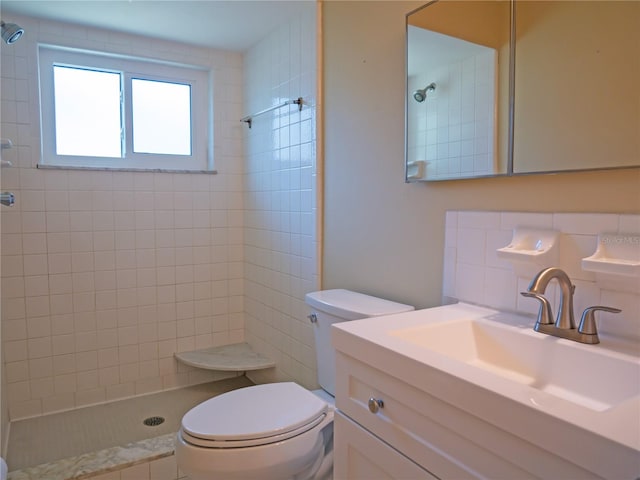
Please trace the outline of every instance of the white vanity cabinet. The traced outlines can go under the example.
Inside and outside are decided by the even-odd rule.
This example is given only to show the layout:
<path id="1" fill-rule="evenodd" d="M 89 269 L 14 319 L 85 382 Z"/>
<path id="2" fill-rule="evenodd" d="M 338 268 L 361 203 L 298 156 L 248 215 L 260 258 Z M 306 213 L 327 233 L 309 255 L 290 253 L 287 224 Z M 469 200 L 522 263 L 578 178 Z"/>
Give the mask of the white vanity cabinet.
<path id="1" fill-rule="evenodd" d="M 443 424 L 452 421 L 458 422 L 454 409 L 424 392 L 354 358 L 337 351 L 336 404 L 338 412 L 335 428 L 335 454 L 334 477 L 338 480 L 393 478 L 488 478 L 534 478 L 529 474 L 501 459 L 464 438 Z M 403 461 L 387 462 L 390 452 L 402 457 Z M 374 414 L 369 407 L 369 401 L 382 403 Z M 463 463 L 455 456 L 464 451 L 468 459 Z M 410 464 L 416 470 L 412 475 L 404 473 Z M 389 476 L 370 474 L 377 471 Z M 374 447 L 378 453 L 367 454 Z"/>
<path id="2" fill-rule="evenodd" d="M 338 341 L 336 359 L 337 372 L 336 383 L 335 456 L 334 475 L 335 480 L 420 479 L 522 478 L 562 478 L 583 479 L 602 478 L 480 418 L 428 393 L 423 385 L 413 385 L 384 370 L 385 366 L 394 364 L 383 348 L 377 355 L 359 355 L 359 348 L 344 349 L 350 353 L 342 352 Z M 456 386 L 446 386 L 437 375 L 431 378 L 433 389 L 451 388 L 450 394 L 466 395 L 463 389 L 456 393 Z M 370 400 L 379 406 L 372 405 L 373 413 L 369 407 Z M 398 367 L 411 368 L 409 363 Z"/>
<path id="3" fill-rule="evenodd" d="M 342 413 L 337 411 L 334 421 L 334 480 L 381 480 L 385 479 L 438 480 L 434 476 L 402 454 L 351 420 Z"/>
<path id="4" fill-rule="evenodd" d="M 336 404 L 338 416 L 335 444 L 335 478 L 350 480 L 350 473 L 367 472 L 363 476 L 402 478 L 403 472 L 381 454 L 363 455 L 373 439 L 376 451 L 393 452 L 438 479 L 572 479 L 640 480 L 640 343 L 635 336 L 601 335 L 599 344 L 587 344 L 534 331 L 535 317 L 460 302 L 453 304 L 332 324 L 331 338 L 336 354 Z M 352 428 L 344 427 L 346 418 Z"/>

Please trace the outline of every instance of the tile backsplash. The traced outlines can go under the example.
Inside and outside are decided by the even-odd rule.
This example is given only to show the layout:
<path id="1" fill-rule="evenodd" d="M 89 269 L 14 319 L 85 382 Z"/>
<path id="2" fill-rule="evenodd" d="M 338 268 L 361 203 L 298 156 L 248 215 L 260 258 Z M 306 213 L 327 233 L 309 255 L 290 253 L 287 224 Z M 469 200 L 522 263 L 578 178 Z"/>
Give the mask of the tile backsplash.
<path id="1" fill-rule="evenodd" d="M 574 298 L 575 313 L 577 322 L 584 308 L 595 305 L 605 305 L 619 308 L 623 311 L 618 314 L 598 312 L 598 330 L 603 333 L 640 340 L 640 295 L 627 291 L 611 290 L 598 284 L 595 273 L 581 269 L 581 259 L 592 255 L 596 251 L 599 233 L 640 234 L 640 215 L 627 214 L 502 212 L 492 211 L 447 211 L 446 218 L 445 250 L 443 285 L 443 295 L 445 304 L 457 300 L 509 311 L 535 315 L 538 310 L 538 303 L 519 294 L 525 291 L 532 278 L 516 276 L 510 263 L 497 255 L 496 250 L 507 245 L 511 242 L 514 229 L 518 227 L 532 227 L 559 231 L 559 257 L 557 266 L 566 271 L 576 287 Z M 548 287 L 546 296 L 552 301 L 555 311 L 559 297 L 559 290 L 554 282 Z M 626 281 L 639 283 L 640 279 L 630 277 Z M 624 290 L 640 291 L 636 287 Z"/>

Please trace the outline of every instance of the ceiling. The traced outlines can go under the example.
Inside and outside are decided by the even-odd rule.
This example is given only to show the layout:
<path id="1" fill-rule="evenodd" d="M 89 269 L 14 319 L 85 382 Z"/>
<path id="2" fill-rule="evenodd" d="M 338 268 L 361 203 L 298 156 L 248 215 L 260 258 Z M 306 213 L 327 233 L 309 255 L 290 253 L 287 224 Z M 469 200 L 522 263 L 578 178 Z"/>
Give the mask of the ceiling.
<path id="1" fill-rule="evenodd" d="M 16 14 L 55 20 L 147 36 L 162 39 L 167 39 L 195 45 L 237 51 L 245 51 L 283 23 L 314 4 L 314 0 L 90 0 L 3 0 L 0 6 L 4 22 L 12 22 L 11 14 Z"/>
<path id="2" fill-rule="evenodd" d="M 408 24 L 408 47 L 407 54 L 408 58 L 407 71 L 408 76 L 415 76 L 442 66 L 455 63 L 491 50 L 491 48 L 470 42 L 451 36 L 443 34 Z"/>

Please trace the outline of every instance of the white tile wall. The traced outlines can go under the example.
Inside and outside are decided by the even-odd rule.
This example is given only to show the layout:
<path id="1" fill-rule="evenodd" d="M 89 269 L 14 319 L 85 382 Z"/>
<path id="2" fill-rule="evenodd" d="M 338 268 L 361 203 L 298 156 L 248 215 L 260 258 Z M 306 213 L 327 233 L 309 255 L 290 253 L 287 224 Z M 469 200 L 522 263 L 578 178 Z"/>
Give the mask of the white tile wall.
<path id="1" fill-rule="evenodd" d="M 243 165 L 241 132 L 243 62 L 240 53 L 211 50 L 86 28 L 77 28 L 50 21 L 43 23 L 30 17 L 14 18 L 28 33 L 15 46 L 2 45 L 2 110 L 1 137 L 11 139 L 16 147 L 2 152 L 3 159 L 12 161 L 16 168 L 2 169 L 1 188 L 16 193 L 16 207 L 2 210 L 2 336 L 9 410 L 14 419 L 218 378 L 210 373 L 176 364 L 174 352 L 239 341 L 244 338 L 243 283 Z M 39 153 L 39 125 L 36 54 L 37 41 L 208 65 L 214 72 L 215 163 L 218 175 L 51 170 L 35 169 Z"/>
<path id="2" fill-rule="evenodd" d="M 409 161 L 427 161 L 425 179 L 452 178 L 495 173 L 495 141 L 494 108 L 496 96 L 496 74 L 497 52 L 487 47 L 486 51 L 460 61 L 438 67 L 409 79 L 409 91 L 423 88 L 432 82 L 436 82 L 436 90 L 427 94 L 425 101 L 419 104 L 409 97 L 408 112 L 409 123 L 407 152 Z"/>
<path id="3" fill-rule="evenodd" d="M 537 314 L 538 303 L 518 294 L 526 289 L 532 278 L 519 277 L 514 273 L 510 262 L 496 256 L 496 249 L 508 245 L 512 238 L 513 229 L 519 227 L 539 227 L 545 229 L 554 229 L 560 232 L 558 266 L 567 272 L 576 286 L 574 301 L 577 320 L 586 307 L 596 305 L 606 305 L 623 309 L 619 314 L 599 313 L 598 327 L 601 332 L 640 340 L 640 294 L 610 290 L 598 283 L 595 274 L 582 270 L 581 259 L 595 253 L 599 233 L 640 234 L 640 215 L 573 213 L 544 213 L 465 211 L 449 211 L 446 215 L 446 228 L 443 294 L 446 304 L 453 299 L 521 313 Z M 559 297 L 557 285 L 550 285 L 546 295 L 552 302 L 555 311 Z M 638 281 L 630 278 L 629 282 Z"/>
<path id="4" fill-rule="evenodd" d="M 315 5 L 310 1 L 308 12 L 277 30 L 246 53 L 244 66 L 247 113 L 259 111 L 287 99 L 303 97 L 304 107 L 300 113 L 296 106 L 282 108 L 273 113 L 256 118 L 251 129 L 244 128 L 246 163 L 244 182 L 245 226 L 245 264 L 246 337 L 255 348 L 275 359 L 277 363 L 276 371 L 263 374 L 252 372 L 251 377 L 257 381 L 295 380 L 309 388 L 316 387 L 316 372 L 312 330 L 306 318 L 305 293 L 318 289 L 316 226 L 316 113 Z"/>

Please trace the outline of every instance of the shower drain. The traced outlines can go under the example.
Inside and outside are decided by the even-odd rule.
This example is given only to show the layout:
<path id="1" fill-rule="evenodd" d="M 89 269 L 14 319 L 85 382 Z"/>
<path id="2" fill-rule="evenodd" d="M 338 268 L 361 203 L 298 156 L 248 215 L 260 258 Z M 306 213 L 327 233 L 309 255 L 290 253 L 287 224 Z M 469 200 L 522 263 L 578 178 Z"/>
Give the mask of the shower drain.
<path id="1" fill-rule="evenodd" d="M 166 420 L 162 417 L 160 416 L 153 416 L 147 418 L 143 421 L 144 425 L 149 426 L 157 426 L 163 423 Z"/>

